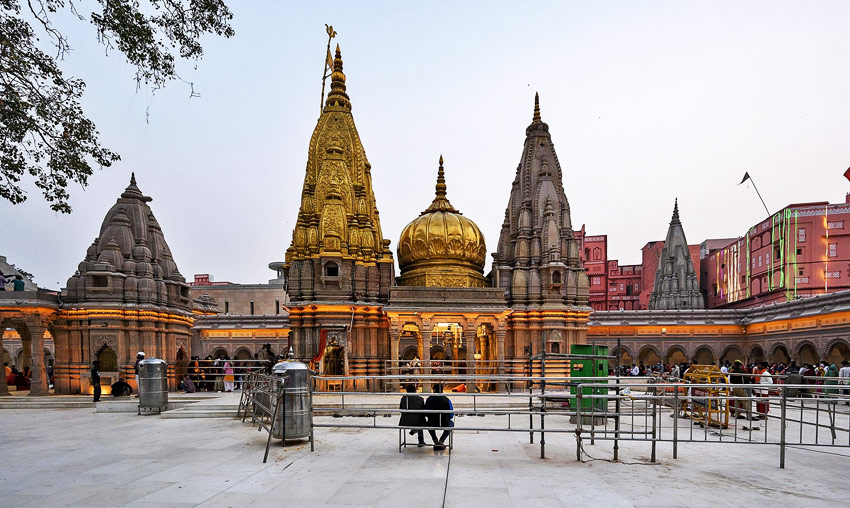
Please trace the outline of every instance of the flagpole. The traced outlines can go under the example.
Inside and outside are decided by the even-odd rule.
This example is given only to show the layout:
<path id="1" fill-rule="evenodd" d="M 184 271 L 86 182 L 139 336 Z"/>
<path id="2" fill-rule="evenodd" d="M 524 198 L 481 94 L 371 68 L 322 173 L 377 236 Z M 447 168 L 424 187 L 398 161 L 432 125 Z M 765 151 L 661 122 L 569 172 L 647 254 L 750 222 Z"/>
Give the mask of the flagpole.
<path id="1" fill-rule="evenodd" d="M 326 81 L 327 75 L 328 77 L 327 70 L 328 64 L 327 57 L 330 53 L 330 47 L 332 38 L 334 38 L 336 34 L 336 31 L 334 31 L 332 26 L 325 24 L 326 28 L 326 32 L 329 36 L 327 45 L 326 54 L 324 61 L 323 71 L 322 88 L 320 106 L 320 115 L 323 110 L 324 102 L 324 94 Z"/>
<path id="2" fill-rule="evenodd" d="M 749 179 L 753 186 L 768 216 L 771 215 L 753 179 L 748 172 L 745 172 L 745 176 L 741 183 Z"/>

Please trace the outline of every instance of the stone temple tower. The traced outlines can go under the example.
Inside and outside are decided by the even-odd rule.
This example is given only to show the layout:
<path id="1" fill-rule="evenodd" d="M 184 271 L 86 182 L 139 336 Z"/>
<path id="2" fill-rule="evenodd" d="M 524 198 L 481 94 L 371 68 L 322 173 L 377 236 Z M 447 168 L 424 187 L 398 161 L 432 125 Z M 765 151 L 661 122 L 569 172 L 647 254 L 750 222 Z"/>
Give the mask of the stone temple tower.
<path id="1" fill-rule="evenodd" d="M 665 243 L 659 258 L 659 262 L 649 303 L 649 310 L 698 309 L 704 309 L 704 301 L 699 289 L 699 285 L 683 228 L 679 216 L 678 204 L 676 199 Z"/>
<path id="2" fill-rule="evenodd" d="M 377 357 L 379 347 L 386 349 L 386 321 L 375 317 L 381 305 L 387 302 L 389 289 L 394 279 L 394 264 L 389 240 L 383 237 L 372 184 L 371 168 L 353 120 L 351 102 L 346 92 L 346 82 L 340 50 L 337 45 L 331 80 L 331 89 L 310 141 L 300 207 L 290 246 L 286 251 L 283 272 L 290 299 L 291 344 L 299 358 L 320 360 L 326 347 L 344 348 L 347 362 L 356 358 Z"/>
<path id="3" fill-rule="evenodd" d="M 99 360 L 102 377 L 113 382 L 122 375 L 134 386 L 133 367 L 137 351 L 144 351 L 147 356 L 165 359 L 169 365 L 169 387 L 177 389 L 176 366 L 189 360 L 190 331 L 193 321 L 189 287 L 177 267 L 160 226 L 149 205 L 152 199 L 140 192 L 133 174 L 129 185 L 106 214 L 97 237 L 89 248 L 76 273 L 68 279 L 62 317 L 55 322 L 53 331 L 56 349 L 56 389 L 58 393 L 88 392 L 87 374 L 93 360 Z"/>
<path id="4" fill-rule="evenodd" d="M 587 305 L 589 294 L 588 279 L 579 257 L 578 245 L 573 234 L 569 204 L 563 188 L 563 176 L 547 124 L 541 121 L 539 99 L 536 94 L 532 124 L 527 127 L 523 153 L 512 188 L 493 263 L 493 285 L 504 289 L 508 304 L 513 310 L 510 319 L 507 346 L 511 356 L 522 357 L 526 351 L 539 352 L 544 342 L 548 352 L 567 352 L 571 344 L 584 343 L 590 309 Z"/>

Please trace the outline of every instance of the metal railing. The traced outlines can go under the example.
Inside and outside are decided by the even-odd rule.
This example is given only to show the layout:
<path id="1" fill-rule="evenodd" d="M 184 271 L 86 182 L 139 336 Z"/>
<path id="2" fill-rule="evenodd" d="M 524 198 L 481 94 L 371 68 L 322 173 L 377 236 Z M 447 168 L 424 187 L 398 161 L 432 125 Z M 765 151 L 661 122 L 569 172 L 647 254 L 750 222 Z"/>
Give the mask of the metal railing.
<path id="1" fill-rule="evenodd" d="M 354 382 L 368 378 L 374 385 L 395 386 L 415 382 L 423 387 L 423 396 L 436 394 L 427 387 L 437 383 L 446 384 L 471 381 L 501 386 L 516 385 L 528 387 L 526 392 L 497 393 L 447 392 L 443 394 L 456 401 L 452 411 L 407 410 L 397 408 L 406 391 L 378 392 L 344 391 L 332 393 L 340 398 L 322 407 L 323 413 L 367 419 L 319 421 L 313 425 L 320 428 L 419 429 L 380 422 L 377 418 L 410 413 L 426 414 L 453 412 L 457 417 L 452 431 L 528 432 L 531 444 L 538 438 L 541 459 L 546 457 L 546 434 L 573 434 L 576 440 L 576 460 L 591 458 L 584 449 L 585 442 L 612 441 L 614 460 L 619 460 L 620 441 L 650 442 L 652 450 L 650 461 L 656 463 L 658 443 L 670 443 L 674 460 L 682 443 L 714 443 L 774 445 L 780 449 L 780 467 L 784 468 L 786 450 L 790 447 L 850 447 L 850 410 L 844 408 L 850 401 L 850 386 L 778 383 L 769 385 L 755 383 L 739 384 L 720 383 L 716 384 L 687 383 L 676 379 L 665 381 L 657 377 L 585 378 L 562 376 L 507 376 L 433 375 L 399 376 L 344 376 L 334 378 Z M 480 424 L 470 416 L 490 416 Z M 313 381 L 320 382 L 325 378 L 316 375 Z M 780 376 L 771 376 L 778 381 L 786 381 Z M 810 393 L 800 391 L 813 389 L 820 391 Z"/>

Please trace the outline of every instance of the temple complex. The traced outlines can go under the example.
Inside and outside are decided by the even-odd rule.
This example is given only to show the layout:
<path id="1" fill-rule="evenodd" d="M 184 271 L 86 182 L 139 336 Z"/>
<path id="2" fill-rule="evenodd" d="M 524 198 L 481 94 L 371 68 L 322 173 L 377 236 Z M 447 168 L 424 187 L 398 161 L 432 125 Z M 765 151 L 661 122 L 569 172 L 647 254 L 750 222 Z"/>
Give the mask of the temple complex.
<path id="1" fill-rule="evenodd" d="M 677 199 L 674 204 L 674 210 L 664 245 L 660 254 L 653 287 L 649 303 L 649 310 L 696 309 L 704 309 L 704 301 L 699 289 L 699 283 L 679 216 L 678 204 Z"/>
<path id="2" fill-rule="evenodd" d="M 277 274 L 269 284 L 213 283 L 197 276 L 192 289 L 180 272 L 149 204 L 134 177 L 102 222 L 99 233 L 62 293 L 25 285 L 24 291 L 0 291 L 0 343 L 4 356 L 19 367 L 32 366 L 32 395 L 48 394 L 47 365 L 54 361 L 55 393 L 88 393 L 90 363 L 98 359 L 104 386 L 124 376 L 133 385 L 133 366 L 137 350 L 169 362 L 169 386 L 176 387 L 178 374 L 191 355 L 251 358 L 265 342 L 279 354 L 288 349 L 324 376 L 393 374 L 405 363 L 419 357 L 424 374 L 436 367 L 450 373 L 515 374 L 525 372 L 529 356 L 542 352 L 569 353 L 571 345 L 588 343 L 610 345 L 622 362 L 689 361 L 708 363 L 731 359 L 783 361 L 850 358 L 850 291 L 797 300 L 814 268 L 798 266 L 797 256 L 813 255 L 817 222 L 829 244 L 824 248 L 823 293 L 831 281 L 841 285 L 840 253 L 844 253 L 846 204 L 839 208 L 813 204 L 762 223 L 738 241 L 706 254 L 713 264 L 697 271 L 675 203 L 665 242 L 657 244 L 657 264 L 617 266 L 604 256 L 604 237 L 588 237 L 574 229 L 562 171 L 537 95 L 489 272 L 485 273 L 487 247 L 482 229 L 449 201 L 445 160 L 439 158 L 434 198 L 409 211 L 413 220 L 400 232 L 397 246 L 398 278 L 389 239 L 384 238 L 372 182 L 372 169 L 354 123 L 341 54 L 337 45 L 329 93 L 310 140 L 298 216 L 284 260 L 269 265 Z M 705 309 L 699 280 L 714 278 L 714 298 L 729 304 L 751 299 L 765 288 L 787 299 L 785 303 L 749 309 Z M 616 298 L 629 298 L 630 309 L 604 311 L 590 293 L 607 284 Z M 638 294 L 647 290 L 650 271 L 656 270 L 648 310 L 635 310 Z M 0 256 L 0 268 L 9 273 L 14 269 Z M 481 390 L 501 389 L 501 385 L 478 385 Z M 353 388 L 376 388 L 358 380 Z M 564 363 L 552 373 L 570 372 Z M 6 390 L 5 379 L 0 379 L 0 395 Z"/>

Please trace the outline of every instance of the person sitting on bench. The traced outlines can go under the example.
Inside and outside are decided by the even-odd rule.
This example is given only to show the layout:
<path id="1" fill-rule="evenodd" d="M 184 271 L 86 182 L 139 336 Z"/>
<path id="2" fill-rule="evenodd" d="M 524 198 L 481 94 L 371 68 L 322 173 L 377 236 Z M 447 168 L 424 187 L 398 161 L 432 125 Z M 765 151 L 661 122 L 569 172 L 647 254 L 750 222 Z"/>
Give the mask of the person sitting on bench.
<path id="1" fill-rule="evenodd" d="M 425 446 L 424 436 L 422 427 L 426 426 L 425 414 L 414 412 L 403 412 L 397 425 L 405 427 L 420 427 L 408 430 L 410 435 L 417 434 L 418 438 L 418 447 Z M 412 395 L 416 393 L 416 385 L 410 384 L 405 387 L 407 394 L 402 397 L 400 404 L 399 409 L 404 410 L 415 410 L 422 409 L 425 403 L 422 397 L 418 395 Z"/>
<path id="2" fill-rule="evenodd" d="M 450 434 L 453 423 L 453 413 L 449 412 L 443 413 L 427 413 L 428 427 L 432 427 L 429 431 L 433 441 L 435 450 L 441 450 L 445 449 L 445 440 Z M 436 384 L 433 388 L 434 395 L 429 396 L 426 401 L 423 409 L 428 410 L 440 410 L 445 411 L 453 409 L 451 402 L 445 395 L 435 395 L 443 393 L 442 385 Z M 438 427 L 445 429 L 438 440 L 435 429 L 432 429 Z"/>

